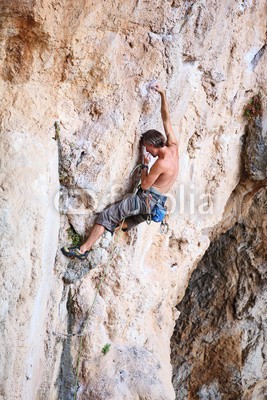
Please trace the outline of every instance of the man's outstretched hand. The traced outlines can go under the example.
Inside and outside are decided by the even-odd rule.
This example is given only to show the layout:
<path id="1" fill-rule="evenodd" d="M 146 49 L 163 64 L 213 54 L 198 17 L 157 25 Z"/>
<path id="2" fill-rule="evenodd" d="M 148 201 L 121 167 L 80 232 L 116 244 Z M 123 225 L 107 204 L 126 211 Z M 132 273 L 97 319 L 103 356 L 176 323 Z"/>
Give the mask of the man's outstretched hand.
<path id="1" fill-rule="evenodd" d="M 146 165 L 148 165 L 151 159 L 151 156 L 147 153 L 146 153 L 143 158 L 143 163 Z"/>
<path id="2" fill-rule="evenodd" d="M 163 86 L 160 82 L 156 81 L 151 87 L 153 89 L 158 92 L 158 93 L 163 94 L 165 90 Z"/>

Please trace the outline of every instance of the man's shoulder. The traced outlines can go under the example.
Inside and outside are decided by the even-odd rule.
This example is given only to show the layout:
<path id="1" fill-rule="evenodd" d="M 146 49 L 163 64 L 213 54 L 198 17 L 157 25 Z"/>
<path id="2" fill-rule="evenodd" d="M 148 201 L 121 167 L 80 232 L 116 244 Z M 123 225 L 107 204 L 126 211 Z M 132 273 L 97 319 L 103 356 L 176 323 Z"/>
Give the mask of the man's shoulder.
<path id="1" fill-rule="evenodd" d="M 172 142 L 169 144 L 167 144 L 167 148 L 172 151 L 177 151 L 178 153 L 178 142 L 176 143 Z"/>
<path id="2" fill-rule="evenodd" d="M 152 167 L 155 167 L 153 168 L 159 170 L 163 170 L 165 169 L 165 165 L 166 163 L 164 159 L 158 158 L 155 162 Z"/>
<path id="3" fill-rule="evenodd" d="M 163 173 L 168 169 L 169 161 L 170 160 L 164 159 L 157 159 L 157 160 L 154 164 L 154 165 L 157 169 L 159 171 L 162 173 Z"/>

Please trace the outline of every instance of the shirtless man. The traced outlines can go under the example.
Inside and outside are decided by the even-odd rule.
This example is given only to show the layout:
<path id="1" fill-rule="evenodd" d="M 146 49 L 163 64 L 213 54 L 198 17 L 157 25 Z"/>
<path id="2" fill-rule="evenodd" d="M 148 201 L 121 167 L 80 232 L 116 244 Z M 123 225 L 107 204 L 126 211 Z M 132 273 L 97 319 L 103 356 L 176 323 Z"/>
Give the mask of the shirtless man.
<path id="1" fill-rule="evenodd" d="M 170 121 L 170 117 L 166 99 L 165 91 L 160 83 L 156 83 L 153 87 L 161 96 L 161 113 L 163 124 L 167 139 L 159 132 L 155 130 L 150 130 L 144 133 L 141 138 L 141 143 L 149 154 L 158 158 L 148 173 L 148 169 L 149 157 L 145 155 L 142 167 L 141 184 L 137 193 L 128 197 L 120 202 L 111 206 L 100 213 L 96 219 L 95 224 L 87 240 L 80 248 L 77 246 L 66 246 L 61 249 L 64 255 L 68 257 L 76 257 L 82 260 L 86 258 L 91 248 L 98 238 L 107 230 L 113 233 L 116 227 L 123 221 L 122 230 L 128 230 L 140 223 L 146 221 L 148 215 L 157 203 L 163 206 L 167 198 L 163 194 L 168 192 L 174 183 L 178 175 L 179 165 L 178 144 Z"/>

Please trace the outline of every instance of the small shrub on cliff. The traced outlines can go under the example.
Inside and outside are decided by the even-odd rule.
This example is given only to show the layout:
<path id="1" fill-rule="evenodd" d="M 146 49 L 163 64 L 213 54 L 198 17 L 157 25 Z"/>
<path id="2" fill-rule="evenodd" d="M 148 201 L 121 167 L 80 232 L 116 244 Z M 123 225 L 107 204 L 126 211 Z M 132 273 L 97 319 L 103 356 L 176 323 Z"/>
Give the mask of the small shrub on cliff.
<path id="1" fill-rule="evenodd" d="M 73 245 L 76 246 L 80 246 L 82 243 L 82 237 L 76 232 L 72 226 L 69 226 L 71 227 L 66 230 L 68 234 L 68 239 L 71 240 Z"/>
<path id="2" fill-rule="evenodd" d="M 262 95 L 258 94 L 254 96 L 244 108 L 244 112 L 243 114 L 244 116 L 249 122 L 253 120 L 257 117 L 259 116 L 260 118 L 262 115 L 262 105 L 261 96 Z"/>
<path id="3" fill-rule="evenodd" d="M 109 352 L 111 344 L 105 344 L 105 345 L 102 349 L 102 353 L 105 355 Z"/>

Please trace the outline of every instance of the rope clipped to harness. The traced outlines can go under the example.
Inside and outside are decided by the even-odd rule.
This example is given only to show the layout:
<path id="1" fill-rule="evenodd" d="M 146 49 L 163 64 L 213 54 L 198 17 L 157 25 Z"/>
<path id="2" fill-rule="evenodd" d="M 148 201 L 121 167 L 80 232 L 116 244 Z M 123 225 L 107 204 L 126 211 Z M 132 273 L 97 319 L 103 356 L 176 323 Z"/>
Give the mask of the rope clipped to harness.
<path id="1" fill-rule="evenodd" d="M 138 178 L 135 185 L 133 192 L 133 194 L 136 194 L 139 189 L 141 182 L 141 176 L 142 166 L 143 164 L 141 163 L 137 165 L 135 166 L 137 167 L 134 167 L 130 174 L 130 177 L 134 177 L 133 176 L 136 170 L 138 174 Z"/>

